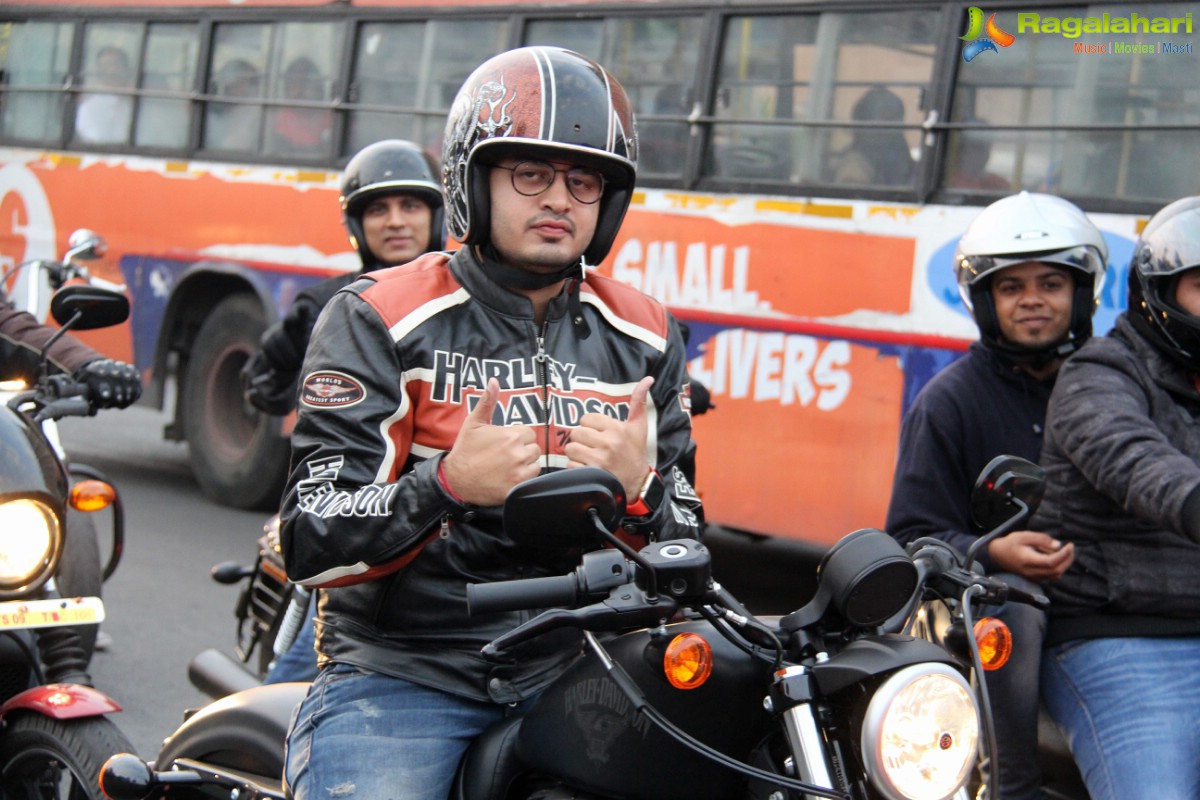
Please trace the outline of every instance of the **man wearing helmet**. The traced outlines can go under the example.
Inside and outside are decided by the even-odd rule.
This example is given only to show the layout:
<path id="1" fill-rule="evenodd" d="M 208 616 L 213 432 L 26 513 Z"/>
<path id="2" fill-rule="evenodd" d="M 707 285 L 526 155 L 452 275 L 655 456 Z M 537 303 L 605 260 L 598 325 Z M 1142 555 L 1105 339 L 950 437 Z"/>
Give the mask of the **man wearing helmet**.
<path id="1" fill-rule="evenodd" d="M 976 477 L 993 457 L 1011 453 L 1037 462 L 1041 450 L 1046 404 L 1062 361 L 1092 335 L 1091 319 L 1103 281 L 1107 251 L 1102 235 L 1077 207 L 1055 196 L 1022 192 L 991 204 L 971 223 L 959 244 L 953 262 L 962 298 L 980 329 L 980 340 L 972 344 L 967 354 L 940 372 L 918 394 L 903 421 L 886 529 L 905 545 L 925 535 L 945 540 L 964 553 L 981 533 L 970 521 L 969 499 Z M 1029 606 L 1010 602 L 993 614 L 1006 620 L 1014 635 L 1014 656 L 1003 670 L 987 673 L 999 747 L 1000 799 L 1040 798 L 1040 772 L 1037 761 L 1037 679 L 1045 614 Z M 1073 559 L 1073 548 L 1038 530 L 1022 530 L 994 539 L 977 556 L 986 571 L 1025 591 L 1041 593 L 1040 584 L 1056 581 Z"/>
<path id="2" fill-rule="evenodd" d="M 1109 334 L 1091 341 L 1064 364 L 1049 404 L 1042 462 L 1047 474 L 1046 495 L 1034 522 L 1075 547 L 1075 562 L 1050 589 L 1052 602 L 1042 672 L 1047 707 L 1067 738 L 1093 800 L 1123 800 L 1134 797 L 1195 798 L 1200 786 L 1200 672 L 1195 668 L 1200 646 L 1200 331 L 1200 197 L 1188 197 L 1168 205 L 1151 218 L 1135 247 L 1129 271 L 1128 307 Z"/>
<path id="3" fill-rule="evenodd" d="M 473 738 L 542 691 L 580 651 L 578 634 L 562 630 L 516 646 L 498 661 L 479 656 L 484 645 L 529 617 L 524 611 L 469 617 L 466 584 L 568 573 L 579 555 L 519 547 L 504 531 L 499 508 L 511 486 L 549 470 L 585 466 L 605 467 L 622 482 L 629 499 L 622 529 L 640 540 L 698 537 L 699 500 L 676 465 L 694 448 L 686 402 L 685 354 L 679 331 L 665 308 L 639 291 L 583 269 L 607 256 L 630 200 L 636 171 L 636 136 L 630 104 L 617 80 L 586 57 L 556 48 L 531 46 L 490 58 L 469 76 L 451 107 L 442 156 L 448 230 L 464 246 L 369 275 L 338 292 L 319 319 L 305 359 L 289 481 L 283 501 L 281 537 L 288 574 L 301 585 L 322 588 L 316 631 L 321 671 L 297 712 L 289 736 L 286 781 L 297 800 L 354 792 L 359 797 L 446 798 L 459 757 Z"/>
<path id="4" fill-rule="evenodd" d="M 442 214 L 443 204 L 436 163 L 414 143 L 404 140 L 385 140 L 368 145 L 352 157 L 343 171 L 339 201 L 348 235 L 361 260 L 361 270 L 336 276 L 300 292 L 284 317 L 263 334 L 260 350 L 248 361 L 240 374 L 246 399 L 260 411 L 282 416 L 295 408 L 300 368 L 311 331 L 322 308 L 337 291 L 360 277 L 363 273 L 385 266 L 404 264 L 422 254 L 439 250 L 444 246 Z"/>

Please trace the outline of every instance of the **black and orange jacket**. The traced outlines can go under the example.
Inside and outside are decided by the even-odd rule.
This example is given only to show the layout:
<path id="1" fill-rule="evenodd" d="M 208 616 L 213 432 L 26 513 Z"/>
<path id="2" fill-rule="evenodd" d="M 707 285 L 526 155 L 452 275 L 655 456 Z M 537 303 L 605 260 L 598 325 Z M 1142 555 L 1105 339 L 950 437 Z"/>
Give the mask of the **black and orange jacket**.
<path id="1" fill-rule="evenodd" d="M 569 573 L 580 555 L 524 550 L 503 533 L 500 508 L 467 507 L 450 497 L 437 480 L 437 467 L 490 378 L 497 378 L 501 391 L 494 424 L 538 426 L 546 470 L 566 467 L 563 447 L 581 415 L 595 410 L 625 419 L 633 387 L 646 375 L 654 376 L 647 452 L 666 485 L 669 499 L 649 518 L 629 518 L 625 529 L 652 539 L 699 538 L 699 500 L 675 463 L 692 449 L 685 352 L 677 327 L 663 306 L 634 289 L 602 276 L 589 275 L 580 288 L 581 308 L 592 333 L 581 338 L 569 317 L 566 292 L 553 300 L 541 326 L 535 324 L 530 301 L 493 283 L 468 247 L 453 254 L 428 254 L 409 264 L 372 273 L 338 293 L 318 318 L 304 363 L 299 414 L 293 434 L 292 470 L 282 504 L 282 541 L 288 573 L 299 584 L 321 588 L 316 643 L 322 661 L 344 662 L 480 700 L 511 702 L 528 697 L 554 678 L 579 649 L 577 632 L 551 633 L 517 648 L 502 662 L 484 660 L 479 648 L 533 615 L 526 611 L 472 618 L 467 614 L 466 584 Z"/>

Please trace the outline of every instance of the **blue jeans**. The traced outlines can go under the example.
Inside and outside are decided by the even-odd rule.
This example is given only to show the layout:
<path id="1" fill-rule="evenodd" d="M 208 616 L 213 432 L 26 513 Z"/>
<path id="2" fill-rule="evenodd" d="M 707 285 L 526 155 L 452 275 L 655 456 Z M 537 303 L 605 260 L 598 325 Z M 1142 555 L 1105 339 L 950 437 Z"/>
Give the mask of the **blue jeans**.
<path id="1" fill-rule="evenodd" d="M 294 800 L 322 800 L 357 797 L 366 800 L 447 800 L 458 763 L 470 743 L 488 727 L 514 711 L 512 707 L 462 698 L 400 679 L 363 671 L 350 665 L 334 663 L 322 669 L 293 718 L 286 749 L 285 780 Z"/>
<path id="2" fill-rule="evenodd" d="M 1001 619 L 1007 624 L 1013 634 L 1013 652 L 1008 663 L 1001 669 L 984 673 L 998 740 L 999 800 L 1038 800 L 1041 796 L 1041 776 L 1038 758 L 1038 710 L 1039 706 L 1038 677 L 1046 626 L 1046 613 L 1029 605 L 1010 602 L 999 607 L 991 606 L 984 607 L 981 614 Z M 1004 573 L 995 576 L 1011 586 L 1032 593 L 1043 593 L 1039 585 L 1020 576 Z"/>
<path id="3" fill-rule="evenodd" d="M 1151 797 L 1157 800 L 1200 800 L 1200 686 L 1200 637 L 1172 637 L 1168 638 L 1110 638 L 1072 641 L 1047 650 L 1042 665 L 1042 691 L 1049 712 L 1065 735 L 1093 800 L 1126 800 Z"/>
<path id="4" fill-rule="evenodd" d="M 306 617 L 291 647 L 276 658 L 262 683 L 267 684 L 296 681 L 301 682 L 311 682 L 317 675 L 317 658 L 315 650 L 315 635 L 314 626 L 315 600 L 310 600 Z M 270 646 L 268 642 L 263 645 Z"/>

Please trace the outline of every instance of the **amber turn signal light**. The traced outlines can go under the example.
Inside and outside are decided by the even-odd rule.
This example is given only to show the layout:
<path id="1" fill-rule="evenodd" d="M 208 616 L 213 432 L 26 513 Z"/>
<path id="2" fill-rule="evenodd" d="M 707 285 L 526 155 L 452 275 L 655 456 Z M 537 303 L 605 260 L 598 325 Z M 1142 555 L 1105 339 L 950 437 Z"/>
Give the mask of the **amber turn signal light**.
<path id="1" fill-rule="evenodd" d="M 78 482 L 71 488 L 69 502 L 72 507 L 80 511 L 91 512 L 102 510 L 108 507 L 115 501 L 116 491 L 111 485 L 99 480 L 89 479 Z"/>
<path id="2" fill-rule="evenodd" d="M 1013 643 L 1011 631 L 1004 622 L 996 618 L 984 617 L 975 622 L 973 629 L 979 652 L 980 660 L 985 671 L 991 671 L 999 669 L 1007 663 L 1012 653 Z"/>
<path id="3" fill-rule="evenodd" d="M 713 655 L 711 646 L 701 635 L 694 633 L 683 633 L 678 635 L 667 645 L 663 659 L 664 673 L 671 685 L 678 689 L 686 690 L 698 688 L 706 682 L 711 673 L 713 664 Z"/>

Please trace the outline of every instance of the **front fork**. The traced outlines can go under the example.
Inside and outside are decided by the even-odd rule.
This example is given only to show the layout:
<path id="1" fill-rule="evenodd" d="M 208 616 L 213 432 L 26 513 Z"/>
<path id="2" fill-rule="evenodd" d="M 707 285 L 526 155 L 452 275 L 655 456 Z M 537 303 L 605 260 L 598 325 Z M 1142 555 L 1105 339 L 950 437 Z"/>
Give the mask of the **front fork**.
<path id="1" fill-rule="evenodd" d="M 790 763 L 784 766 L 788 774 L 804 782 L 835 791 L 829 759 L 827 742 L 820 729 L 814 710 L 811 672 L 805 666 L 793 665 L 776 671 L 772 694 L 767 699 L 768 710 L 782 706 L 786 706 L 781 715 L 790 753 Z M 806 794 L 805 799 L 816 798 Z"/>

